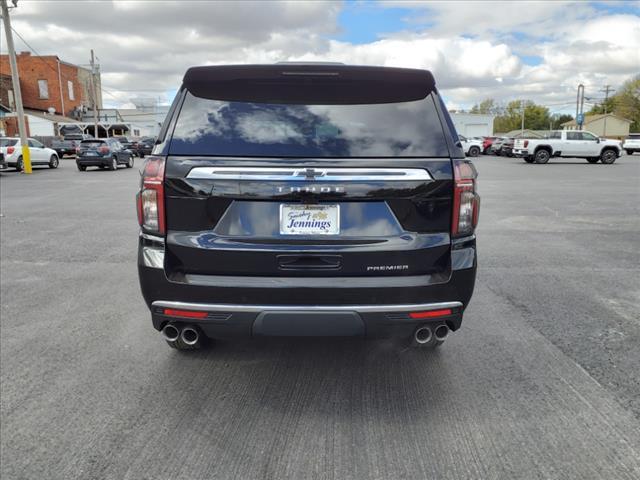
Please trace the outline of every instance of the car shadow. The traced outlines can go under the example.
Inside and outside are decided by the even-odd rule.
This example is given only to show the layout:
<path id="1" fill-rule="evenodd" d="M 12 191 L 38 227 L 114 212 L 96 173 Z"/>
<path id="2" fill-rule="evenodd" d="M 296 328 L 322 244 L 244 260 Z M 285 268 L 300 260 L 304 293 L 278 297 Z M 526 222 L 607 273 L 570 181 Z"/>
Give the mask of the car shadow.
<path id="1" fill-rule="evenodd" d="M 88 167 L 87 170 L 83 171 L 78 171 L 78 173 L 82 173 L 83 174 L 97 172 L 113 173 L 114 171 L 111 170 L 107 168 L 101 169 L 103 168 L 93 167 Z M 127 168 L 123 165 L 119 165 L 116 171 L 123 170 L 127 170 Z"/>
<path id="2" fill-rule="evenodd" d="M 199 382 L 214 385 L 234 383 L 232 389 L 242 391 L 243 402 L 285 413 L 295 408 L 304 409 L 309 414 L 335 418 L 342 408 L 329 408 L 328 405 L 350 406 L 346 414 L 353 415 L 352 409 L 366 408 L 368 415 L 377 415 L 383 418 L 390 416 L 390 405 L 400 405 L 405 414 L 419 409 L 424 416 L 424 405 L 428 404 L 435 413 L 445 408 L 443 391 L 448 390 L 446 352 L 440 348 L 411 348 L 406 341 L 381 339 L 371 340 L 348 338 L 276 338 L 264 337 L 249 340 L 224 342 L 219 340 L 212 347 L 192 352 L 171 352 L 166 358 L 164 371 L 176 376 L 176 383 L 180 384 L 181 370 L 208 364 L 207 371 L 199 370 Z M 241 374 L 228 379 L 229 367 Z M 203 391 L 192 392 L 201 402 Z M 211 390 L 211 401 L 215 401 L 217 390 Z"/>
<path id="3" fill-rule="evenodd" d="M 604 166 L 609 167 L 620 163 L 617 161 L 612 164 L 603 164 L 600 162 L 594 163 L 590 163 L 586 161 L 582 161 L 576 160 L 575 162 L 563 161 L 554 161 L 552 160 L 545 164 L 541 164 L 521 162 L 512 162 L 515 163 L 520 163 L 523 165 L 543 166 L 562 165 L 579 165 L 586 166 L 584 165 L 593 166 Z"/>

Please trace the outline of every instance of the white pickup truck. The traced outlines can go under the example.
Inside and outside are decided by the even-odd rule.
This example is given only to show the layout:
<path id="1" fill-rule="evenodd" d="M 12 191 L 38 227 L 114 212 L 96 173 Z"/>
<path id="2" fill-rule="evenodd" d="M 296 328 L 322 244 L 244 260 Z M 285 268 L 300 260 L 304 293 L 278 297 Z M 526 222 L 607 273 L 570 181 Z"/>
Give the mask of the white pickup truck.
<path id="1" fill-rule="evenodd" d="M 542 139 L 516 139 L 513 151 L 514 156 L 523 158 L 528 163 L 534 163 L 543 164 L 548 162 L 551 157 L 573 157 L 584 158 L 590 163 L 596 163 L 600 161 L 605 164 L 613 164 L 622 152 L 621 142 L 616 140 L 602 139 L 592 133 L 584 131 L 561 130 L 563 131 L 551 131 L 547 137 Z"/>
<path id="2" fill-rule="evenodd" d="M 632 133 L 624 140 L 623 147 L 628 155 L 631 155 L 636 152 L 640 152 L 640 133 Z"/>
<path id="3" fill-rule="evenodd" d="M 483 148 L 483 144 L 482 140 L 472 138 L 468 138 L 460 134 L 459 137 L 460 143 L 464 151 L 465 155 L 472 157 L 476 157 L 482 152 Z"/>

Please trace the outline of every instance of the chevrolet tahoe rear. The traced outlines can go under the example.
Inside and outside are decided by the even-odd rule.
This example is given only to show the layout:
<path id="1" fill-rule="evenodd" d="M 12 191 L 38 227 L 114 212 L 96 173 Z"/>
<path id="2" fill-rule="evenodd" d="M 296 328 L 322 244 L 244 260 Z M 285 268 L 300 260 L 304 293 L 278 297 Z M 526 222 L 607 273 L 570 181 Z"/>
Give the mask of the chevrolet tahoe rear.
<path id="1" fill-rule="evenodd" d="M 194 349 L 210 340 L 238 336 L 354 336 L 403 338 L 415 345 L 436 346 L 461 326 L 463 314 L 472 296 L 476 272 L 475 230 L 479 212 L 475 167 L 465 158 L 456 131 L 429 71 L 322 63 L 196 67 L 188 69 L 151 155 L 145 161 L 137 203 L 140 231 L 138 260 L 140 284 L 154 326 L 174 349 Z"/>

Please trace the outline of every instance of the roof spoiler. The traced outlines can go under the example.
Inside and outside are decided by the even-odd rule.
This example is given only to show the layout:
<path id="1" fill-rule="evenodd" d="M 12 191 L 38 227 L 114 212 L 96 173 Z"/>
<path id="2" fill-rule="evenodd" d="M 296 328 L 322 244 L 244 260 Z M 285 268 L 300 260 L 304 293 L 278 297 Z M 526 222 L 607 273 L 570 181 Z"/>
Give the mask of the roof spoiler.
<path id="1" fill-rule="evenodd" d="M 183 80 L 183 85 L 189 92 L 198 97 L 216 100 L 268 103 L 301 104 L 368 104 L 405 102 L 423 99 L 435 89 L 435 81 L 433 75 L 428 70 L 363 66 L 352 66 L 336 64 L 275 64 L 273 65 L 238 65 L 193 67 L 188 69 Z"/>

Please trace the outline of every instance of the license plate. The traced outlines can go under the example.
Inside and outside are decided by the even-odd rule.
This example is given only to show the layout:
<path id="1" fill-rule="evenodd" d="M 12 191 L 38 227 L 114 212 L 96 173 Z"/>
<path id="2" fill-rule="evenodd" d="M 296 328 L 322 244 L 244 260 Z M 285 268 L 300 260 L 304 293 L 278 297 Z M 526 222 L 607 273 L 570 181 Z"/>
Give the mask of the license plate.
<path id="1" fill-rule="evenodd" d="M 298 205 L 280 204 L 280 233 L 284 235 L 337 235 L 340 231 L 340 218 L 339 205 Z"/>
<path id="2" fill-rule="evenodd" d="M 87 151 L 83 154 L 86 156 L 97 156 L 97 152 L 91 151 Z"/>

